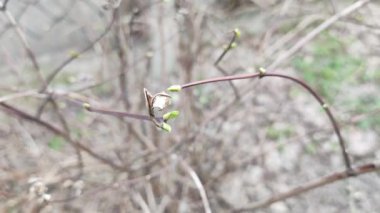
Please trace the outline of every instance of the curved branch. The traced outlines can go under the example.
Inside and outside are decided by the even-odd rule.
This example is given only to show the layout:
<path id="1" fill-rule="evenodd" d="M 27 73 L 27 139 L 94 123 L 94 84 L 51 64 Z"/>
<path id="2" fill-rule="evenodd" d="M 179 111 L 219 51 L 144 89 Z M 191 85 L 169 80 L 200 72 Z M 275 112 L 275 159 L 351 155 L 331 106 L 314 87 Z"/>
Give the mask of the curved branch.
<path id="1" fill-rule="evenodd" d="M 318 94 L 306 83 L 300 80 L 290 76 L 282 74 L 275 74 L 267 73 L 263 72 L 248 74 L 243 74 L 230 76 L 220 77 L 209 79 L 197 81 L 181 85 L 180 87 L 183 89 L 204 84 L 220 82 L 224 81 L 228 81 L 254 78 L 273 77 L 282 78 L 290 80 L 300 85 L 310 93 L 318 102 L 321 105 L 329 119 L 338 138 L 342 153 L 344 161 L 347 171 L 348 175 L 352 175 L 352 170 L 350 160 L 348 154 L 346 150 L 345 142 L 341 134 L 340 129 L 337 122 L 328 106 Z"/>

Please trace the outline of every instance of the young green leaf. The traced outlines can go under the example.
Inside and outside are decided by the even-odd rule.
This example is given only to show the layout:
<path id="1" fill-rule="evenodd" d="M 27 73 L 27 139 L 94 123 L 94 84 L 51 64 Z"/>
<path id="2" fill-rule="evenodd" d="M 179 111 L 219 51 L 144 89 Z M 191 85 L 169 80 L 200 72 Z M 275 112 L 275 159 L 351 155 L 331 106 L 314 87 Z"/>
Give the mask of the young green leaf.
<path id="1" fill-rule="evenodd" d="M 176 119 L 174 118 L 178 117 L 179 113 L 179 111 L 172 111 L 170 112 L 169 112 L 163 115 L 163 118 L 165 122 L 171 119 Z"/>
<path id="2" fill-rule="evenodd" d="M 170 125 L 166 123 L 162 123 L 162 124 L 161 128 L 167 132 L 169 132 L 170 133 L 172 129 Z"/>

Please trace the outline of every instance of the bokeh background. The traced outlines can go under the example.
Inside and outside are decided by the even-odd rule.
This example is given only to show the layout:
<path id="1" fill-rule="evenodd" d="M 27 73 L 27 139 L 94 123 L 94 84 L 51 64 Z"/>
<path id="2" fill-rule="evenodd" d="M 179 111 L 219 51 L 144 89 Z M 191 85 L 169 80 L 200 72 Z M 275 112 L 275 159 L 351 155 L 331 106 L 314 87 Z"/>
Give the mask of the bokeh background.
<path id="1" fill-rule="evenodd" d="M 318 31 L 318 26 L 354 3 L 352 0 L 187 0 L 121 0 L 8 0 L 6 9 L 0 12 L 0 102 L 32 116 L 28 119 L 1 105 L 0 113 L 0 212 L 205 212 L 198 180 L 204 189 L 213 212 L 228 212 L 271 196 L 335 171 L 343 171 L 344 165 L 337 139 L 327 117 L 316 101 L 300 87 L 286 80 L 267 78 L 205 85 L 174 94 L 171 109 L 180 110 L 180 116 L 169 124 L 174 128 L 171 133 L 162 132 L 149 122 L 88 112 L 81 107 L 83 102 L 106 109 L 147 115 L 143 87 L 156 94 L 169 86 L 213 77 L 254 72 L 260 67 L 266 67 L 267 71 L 286 74 L 302 79 L 313 87 L 329 104 L 341 127 L 354 165 L 380 159 L 380 3 L 376 0 L 366 2 L 363 6 L 334 22 L 326 30 Z M 378 174 L 372 173 L 329 185 L 257 210 L 257 212 L 376 212 L 380 207 L 380 180 Z M 236 47 L 229 51 L 219 64 L 222 69 L 218 69 L 213 65 L 232 37 L 236 27 L 242 32 Z M 35 120 L 50 124 L 63 134 L 58 134 Z M 311 40 L 304 39 L 313 32 L 318 32 Z"/>

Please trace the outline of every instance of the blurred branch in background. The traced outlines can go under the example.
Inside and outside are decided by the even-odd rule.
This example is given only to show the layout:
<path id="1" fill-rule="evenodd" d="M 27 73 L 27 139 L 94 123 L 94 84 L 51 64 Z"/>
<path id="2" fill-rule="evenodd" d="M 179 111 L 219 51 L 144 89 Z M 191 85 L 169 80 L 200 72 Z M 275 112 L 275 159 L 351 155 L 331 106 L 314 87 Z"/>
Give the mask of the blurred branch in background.
<path id="1" fill-rule="evenodd" d="M 288 192 L 281 193 L 270 198 L 270 199 L 248 205 L 239 209 L 234 210 L 237 212 L 242 212 L 255 210 L 260 208 L 264 208 L 272 204 L 301 194 L 320 187 L 351 177 L 353 177 L 361 175 L 372 172 L 376 172 L 380 169 L 380 165 L 371 163 L 366 165 L 357 166 L 353 168 L 353 176 L 348 175 L 345 171 L 331 174 L 316 180 L 299 186 L 287 191 Z"/>

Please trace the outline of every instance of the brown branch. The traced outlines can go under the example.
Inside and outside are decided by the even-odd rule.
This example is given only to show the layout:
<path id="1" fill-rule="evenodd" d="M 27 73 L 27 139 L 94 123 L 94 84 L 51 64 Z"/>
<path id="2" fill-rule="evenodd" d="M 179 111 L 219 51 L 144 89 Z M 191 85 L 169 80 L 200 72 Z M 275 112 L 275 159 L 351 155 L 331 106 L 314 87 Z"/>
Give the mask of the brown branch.
<path id="1" fill-rule="evenodd" d="M 350 160 L 348 154 L 346 150 L 345 142 L 341 134 L 340 129 L 329 107 L 317 93 L 306 83 L 300 80 L 290 76 L 281 74 L 277 74 L 265 73 L 265 70 L 263 70 L 258 73 L 248 74 L 244 74 L 228 76 L 220 77 L 192 82 L 179 86 L 183 89 L 204 84 L 235 80 L 260 78 L 267 77 L 274 77 L 287 79 L 292 81 L 300 85 L 310 93 L 318 102 L 324 110 L 329 118 L 331 123 L 338 138 L 344 161 L 348 174 L 350 174 L 352 169 L 351 170 L 351 165 Z"/>
<path id="2" fill-rule="evenodd" d="M 247 211 L 251 212 L 257 209 L 266 207 L 276 202 L 300 195 L 301 194 L 320 187 L 342 180 L 346 179 L 354 176 L 350 176 L 345 170 L 340 172 L 336 172 L 305 184 L 303 184 L 290 190 L 286 192 L 275 195 L 268 199 L 247 205 L 244 207 L 236 209 L 234 212 L 243 212 Z M 370 164 L 366 164 L 352 168 L 352 175 L 357 176 L 373 172 L 380 170 L 380 164 L 368 163 Z"/>
<path id="3" fill-rule="evenodd" d="M 116 11 L 115 9 L 112 15 L 112 18 L 110 22 L 105 29 L 104 32 L 99 35 L 96 39 L 83 49 L 81 50 L 76 54 L 74 54 L 63 62 L 50 73 L 46 80 L 46 84 L 42 87 L 41 87 L 39 91 L 42 92 L 46 91 L 46 90 L 48 86 L 53 80 L 60 71 L 70 63 L 77 58 L 82 54 L 88 51 L 105 36 L 106 36 L 111 29 L 115 21 L 116 17 Z"/>
<path id="4" fill-rule="evenodd" d="M 118 117 L 127 117 L 136 119 L 141 120 L 147 121 L 151 121 L 151 117 L 147 115 L 135 114 L 126 112 L 110 110 L 100 108 L 96 108 L 91 106 L 84 105 L 84 108 L 89 111 L 91 112 L 95 112 L 103 114 L 112 115 Z M 162 118 L 157 117 L 155 118 L 161 121 L 164 119 Z"/>
<path id="5" fill-rule="evenodd" d="M 73 140 L 70 136 L 63 131 L 57 128 L 51 124 L 46 122 L 27 113 L 23 111 L 5 103 L 0 103 L 0 107 L 11 115 L 18 117 L 37 124 L 44 127 L 53 133 L 60 136 L 66 140 L 71 145 L 85 152 L 91 156 L 107 165 L 108 165 L 112 168 L 121 171 L 125 171 L 125 168 L 116 164 L 110 160 L 103 157 L 92 150 L 78 141 Z"/>

